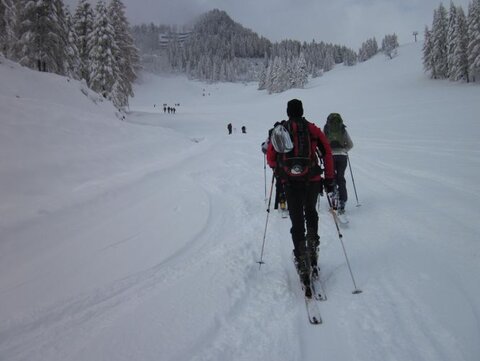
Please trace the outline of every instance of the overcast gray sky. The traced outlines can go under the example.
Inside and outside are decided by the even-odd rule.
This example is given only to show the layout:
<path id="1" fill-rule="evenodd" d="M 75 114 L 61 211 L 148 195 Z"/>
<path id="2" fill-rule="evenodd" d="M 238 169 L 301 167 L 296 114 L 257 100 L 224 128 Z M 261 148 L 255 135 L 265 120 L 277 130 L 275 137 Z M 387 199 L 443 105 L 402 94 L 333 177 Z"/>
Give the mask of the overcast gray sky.
<path id="1" fill-rule="evenodd" d="M 376 37 L 379 46 L 385 34 L 397 33 L 400 44 L 413 41 L 412 31 L 417 30 L 422 38 L 425 25 L 431 26 L 433 11 L 440 4 L 440 0 L 244 0 L 122 0 L 126 7 L 126 13 L 132 25 L 152 22 L 156 24 L 176 24 L 183 25 L 196 16 L 215 8 L 226 11 L 233 20 L 273 41 L 292 39 L 308 42 L 312 40 L 329 42 L 348 46 L 357 50 L 367 38 Z M 470 0 L 455 0 L 454 4 L 462 6 L 466 13 Z M 79 0 L 64 0 L 73 12 Z M 442 1 L 448 10 L 450 1 Z M 97 2 L 92 0 L 92 4 Z"/>

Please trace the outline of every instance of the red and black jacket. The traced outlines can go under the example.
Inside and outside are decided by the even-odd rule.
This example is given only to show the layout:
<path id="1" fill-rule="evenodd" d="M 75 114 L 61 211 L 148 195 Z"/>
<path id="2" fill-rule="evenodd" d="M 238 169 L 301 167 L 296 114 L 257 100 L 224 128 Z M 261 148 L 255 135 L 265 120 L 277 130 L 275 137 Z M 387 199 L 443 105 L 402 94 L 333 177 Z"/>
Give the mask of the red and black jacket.
<path id="1" fill-rule="evenodd" d="M 334 179 L 334 166 L 331 147 L 327 138 L 323 132 L 314 123 L 307 122 L 310 135 L 311 154 L 317 161 L 317 147 L 320 152 L 321 157 L 323 158 L 325 179 Z M 275 169 L 279 166 L 278 161 L 278 154 L 275 150 L 271 142 L 270 142 L 267 149 L 267 161 L 269 166 L 273 169 Z M 320 181 L 322 175 L 318 174 L 314 174 L 308 181 Z"/>

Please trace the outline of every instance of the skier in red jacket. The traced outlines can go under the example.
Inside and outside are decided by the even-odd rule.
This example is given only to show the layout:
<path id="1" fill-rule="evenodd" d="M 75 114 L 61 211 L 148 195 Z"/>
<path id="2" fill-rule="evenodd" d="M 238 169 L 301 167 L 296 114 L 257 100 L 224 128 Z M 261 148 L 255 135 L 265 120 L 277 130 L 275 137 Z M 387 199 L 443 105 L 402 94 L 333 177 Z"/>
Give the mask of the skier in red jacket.
<path id="1" fill-rule="evenodd" d="M 290 219 L 292 224 L 291 231 L 296 266 L 307 297 L 311 297 L 312 293 L 310 283 L 312 277 L 318 277 L 318 249 L 319 245 L 318 224 L 318 214 L 316 210 L 317 199 L 323 185 L 327 193 L 332 193 L 334 184 L 334 172 L 332 152 L 328 140 L 322 131 L 314 124 L 307 121 L 303 116 L 303 106 L 301 101 L 297 99 L 291 99 L 287 105 L 288 121 L 284 121 L 274 129 L 267 150 L 267 162 L 284 184 L 286 193 Z M 323 159 L 324 169 L 324 178 L 322 183 L 322 170 L 319 164 L 319 157 Z M 291 139 L 292 148 L 281 149 Z M 282 140 L 277 136 L 281 133 L 290 135 Z"/>

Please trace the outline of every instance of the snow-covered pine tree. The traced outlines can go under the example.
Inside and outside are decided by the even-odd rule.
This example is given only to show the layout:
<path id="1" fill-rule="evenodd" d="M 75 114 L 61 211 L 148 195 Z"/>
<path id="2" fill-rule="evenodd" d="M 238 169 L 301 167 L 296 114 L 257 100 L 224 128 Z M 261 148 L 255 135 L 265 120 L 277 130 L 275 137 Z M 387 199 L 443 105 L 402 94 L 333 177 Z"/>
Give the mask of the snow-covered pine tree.
<path id="1" fill-rule="evenodd" d="M 431 32 L 426 25 L 424 33 L 423 57 L 423 66 L 425 72 L 430 72 L 431 77 L 435 79 L 437 78 L 434 59 L 433 56 L 433 40 Z"/>
<path id="2" fill-rule="evenodd" d="M 289 88 L 289 84 L 288 84 L 290 80 L 288 74 L 288 66 L 287 59 L 279 56 L 274 60 L 274 66 L 272 74 L 274 74 L 272 83 L 272 87 L 270 90 L 271 93 L 280 93 Z"/>
<path id="3" fill-rule="evenodd" d="M 358 55 L 358 60 L 362 62 L 367 60 L 369 59 L 378 53 L 378 46 L 377 42 L 375 38 L 371 38 L 364 42 L 359 50 Z"/>
<path id="4" fill-rule="evenodd" d="M 307 65 L 304 53 L 302 52 L 301 51 L 299 57 L 294 60 L 293 71 L 293 72 L 295 76 L 293 86 L 295 88 L 304 88 L 305 86 L 308 82 L 308 76 Z"/>
<path id="5" fill-rule="evenodd" d="M 344 49 L 339 45 L 333 45 L 334 53 L 335 64 L 339 64 L 343 62 L 344 60 Z"/>
<path id="6" fill-rule="evenodd" d="M 358 60 L 357 55 L 352 49 L 348 49 L 346 47 L 343 53 L 343 62 L 345 66 L 352 66 L 356 65 Z"/>
<path id="7" fill-rule="evenodd" d="M 264 61 L 265 65 L 261 70 L 259 76 L 258 90 L 262 90 L 266 89 L 267 76 L 268 66 L 268 61 L 267 54 L 265 54 L 265 56 Z"/>
<path id="8" fill-rule="evenodd" d="M 285 72 L 283 59 L 279 56 L 276 56 L 273 61 L 269 79 L 268 86 L 267 91 L 268 89 L 269 94 L 274 93 L 278 93 L 282 92 L 285 87 L 284 83 L 284 72 Z"/>
<path id="9" fill-rule="evenodd" d="M 84 79 L 90 85 L 90 62 L 89 58 L 90 50 L 88 43 L 88 36 L 93 32 L 94 12 L 90 4 L 87 0 L 80 0 L 75 12 L 73 19 L 74 27 L 76 35 L 76 46 L 79 53 L 80 67 L 79 71 L 81 79 Z"/>
<path id="10" fill-rule="evenodd" d="M 267 65 L 265 83 L 265 88 L 270 94 L 270 89 L 272 85 L 272 83 L 273 75 L 272 77 L 273 71 L 273 66 L 274 60 L 271 58 L 270 58 Z"/>
<path id="11" fill-rule="evenodd" d="M 317 68 L 314 64 L 311 64 L 311 66 L 310 73 L 312 78 L 316 78 L 321 76 L 322 74 L 323 76 L 323 72 Z"/>
<path id="12" fill-rule="evenodd" d="M 61 1 L 51 0 L 19 0 L 19 3 L 21 11 L 19 15 L 19 30 L 18 55 L 20 63 L 31 68 L 35 68 L 41 71 L 46 71 L 64 75 L 65 74 L 64 63 L 65 54 L 64 43 L 62 38 L 64 29 L 61 24 L 64 22 L 62 8 L 58 6 Z"/>
<path id="13" fill-rule="evenodd" d="M 308 66 L 309 64 L 310 74 L 314 78 L 322 75 L 325 56 L 326 46 L 324 42 L 316 43 L 314 39 L 310 44 L 305 45 L 303 50 Z"/>
<path id="14" fill-rule="evenodd" d="M 212 72 L 210 78 L 211 81 L 216 82 L 220 81 L 221 77 L 221 67 L 222 69 L 221 62 L 221 58 L 218 56 L 214 56 L 212 60 Z"/>
<path id="15" fill-rule="evenodd" d="M 396 55 L 397 48 L 399 47 L 398 38 L 396 34 L 394 33 L 395 34 L 386 35 L 382 41 L 382 52 L 391 59 Z"/>
<path id="16" fill-rule="evenodd" d="M 330 48 L 326 50 L 326 53 L 324 58 L 324 62 L 322 68 L 324 72 L 327 72 L 333 69 L 334 65 L 335 65 L 334 52 L 333 48 Z"/>
<path id="17" fill-rule="evenodd" d="M 287 90 L 288 89 L 297 88 L 298 77 L 298 73 L 297 62 L 298 58 L 296 57 L 291 57 L 287 59 L 286 59 L 285 63 L 284 74 L 285 80 L 283 88 L 281 91 Z"/>
<path id="18" fill-rule="evenodd" d="M 454 52 L 455 52 L 456 37 L 457 19 L 457 8 L 451 0 L 448 16 L 447 39 L 447 67 L 448 71 L 447 76 L 453 80 L 455 71 L 453 70 L 455 58 Z"/>
<path id="19" fill-rule="evenodd" d="M 269 66 L 265 72 L 265 78 L 259 86 L 266 89 L 271 93 L 278 93 L 293 88 L 303 88 L 308 81 L 308 67 L 304 52 L 300 42 L 288 40 L 286 40 L 279 43 L 275 44 L 271 54 L 276 54 L 272 61 L 269 62 Z"/>
<path id="20" fill-rule="evenodd" d="M 205 60 L 203 74 L 205 74 L 205 79 L 211 82 L 213 81 L 214 67 L 214 61 L 212 57 L 206 57 Z"/>
<path id="21" fill-rule="evenodd" d="M 432 51 L 433 61 L 435 65 L 435 77 L 442 78 L 446 78 L 448 75 L 447 52 L 448 52 L 447 43 L 448 24 L 447 13 L 445 8 L 441 2 L 438 8 L 434 12 L 434 17 L 432 27 L 432 35 L 433 47 Z"/>
<path id="22" fill-rule="evenodd" d="M 292 88 L 292 74 L 295 72 L 294 68 L 295 66 L 293 58 L 280 58 L 280 62 L 279 75 L 277 78 L 277 86 L 275 92 L 279 93 Z"/>
<path id="23" fill-rule="evenodd" d="M 467 50 L 468 54 L 469 71 L 470 77 L 472 81 L 476 81 L 480 76 L 480 0 L 475 0 L 469 5 L 468 20 L 468 39 L 469 41 Z"/>
<path id="24" fill-rule="evenodd" d="M 265 67 L 260 71 L 260 75 L 258 77 L 258 90 L 265 90 L 265 85 L 267 81 L 267 73 L 268 67 Z"/>
<path id="25" fill-rule="evenodd" d="M 230 62 L 226 60 L 224 60 L 226 64 L 227 77 L 227 81 L 231 82 L 235 82 L 238 78 L 239 74 L 236 70 L 240 68 L 238 65 L 239 59 L 235 58 Z M 240 71 L 244 73 L 247 71 Z"/>
<path id="26" fill-rule="evenodd" d="M 370 43 L 371 55 L 372 57 L 378 53 L 379 49 L 377 42 L 375 37 L 370 40 L 371 44 Z"/>
<path id="27" fill-rule="evenodd" d="M 202 79 L 206 79 L 208 71 L 207 72 L 208 62 L 208 56 L 204 54 L 199 57 L 198 62 L 194 65 L 192 67 L 193 74 L 192 74 L 195 78 Z"/>
<path id="28" fill-rule="evenodd" d="M 119 69 L 115 55 L 119 53 L 119 49 L 115 41 L 115 36 L 113 27 L 109 19 L 108 12 L 104 0 L 99 0 L 95 9 L 95 16 L 93 30 L 88 39 L 88 44 L 90 60 L 90 88 L 95 91 L 103 95 L 104 97 L 112 100 L 116 106 L 120 107 L 122 106 L 117 98 L 112 98 L 112 90 L 119 76 Z"/>
<path id="29" fill-rule="evenodd" d="M 15 31 L 17 18 L 15 4 L 13 0 L 0 0 L 0 53 L 2 53 L 7 57 L 12 57 L 13 55 L 14 44 L 16 40 Z"/>
<path id="30" fill-rule="evenodd" d="M 134 95 L 132 85 L 136 78 L 136 69 L 138 66 L 139 61 L 138 50 L 134 45 L 133 38 L 130 32 L 128 21 L 125 15 L 125 7 L 121 0 L 112 0 L 109 5 L 108 10 L 109 15 L 114 31 L 115 36 L 114 38 L 115 42 L 118 47 L 118 54 L 115 54 L 117 59 L 118 67 L 118 71 L 117 79 L 118 85 L 123 94 L 117 99 L 116 103 L 121 106 L 128 106 L 128 97 L 133 97 Z"/>
<path id="31" fill-rule="evenodd" d="M 225 59 L 220 59 L 220 64 L 218 74 L 218 81 L 222 82 L 226 82 L 227 80 L 227 60 Z"/>
<path id="32" fill-rule="evenodd" d="M 63 29 L 61 38 L 64 45 L 63 52 L 64 50 L 64 63 L 65 75 L 69 76 L 75 79 L 80 79 L 80 64 L 79 53 L 76 45 L 77 43 L 77 38 L 75 30 L 73 26 L 73 22 L 72 17 L 68 9 L 66 8 L 61 0 L 57 0 L 57 6 L 62 9 L 61 11 L 63 14 L 61 24 L 61 26 Z"/>
<path id="33" fill-rule="evenodd" d="M 121 109 L 124 106 L 121 104 L 128 104 L 128 97 L 123 88 L 120 78 L 116 78 L 112 87 L 109 97 L 117 108 Z"/>
<path id="34" fill-rule="evenodd" d="M 468 37 L 466 17 L 462 7 L 458 7 L 456 15 L 457 15 L 456 25 L 454 37 L 455 38 L 454 51 L 454 59 L 452 69 L 450 73 L 450 78 L 453 80 L 462 80 L 468 82 L 469 80 L 468 57 L 467 51 L 468 45 Z"/>

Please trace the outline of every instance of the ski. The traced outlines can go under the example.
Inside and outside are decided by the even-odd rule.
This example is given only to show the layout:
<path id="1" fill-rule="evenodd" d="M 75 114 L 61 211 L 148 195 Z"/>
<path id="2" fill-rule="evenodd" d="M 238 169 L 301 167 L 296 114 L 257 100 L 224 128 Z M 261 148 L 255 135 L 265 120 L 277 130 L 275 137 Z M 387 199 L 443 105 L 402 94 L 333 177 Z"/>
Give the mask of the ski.
<path id="1" fill-rule="evenodd" d="M 341 213 L 341 215 L 337 210 L 337 218 L 339 222 L 341 225 L 345 225 L 349 223 L 349 220 L 345 213 Z"/>
<path id="2" fill-rule="evenodd" d="M 308 318 L 310 323 L 314 325 L 322 324 L 323 320 L 322 320 L 318 306 L 316 301 L 314 297 L 310 297 L 305 296 L 305 301 Z"/>
<path id="3" fill-rule="evenodd" d="M 307 315 L 310 323 L 314 325 L 321 324 L 323 322 L 320 313 L 317 303 L 316 294 L 313 284 L 313 279 L 311 283 L 309 295 L 307 293 L 307 289 L 300 279 L 301 288 L 304 294 L 305 303 L 306 307 Z M 296 272 L 298 273 L 295 262 L 295 258 L 293 257 L 294 264 Z"/>
<path id="4" fill-rule="evenodd" d="M 320 301 L 326 301 L 327 297 L 323 283 L 320 279 L 319 273 L 316 277 L 312 277 L 312 290 L 315 300 Z M 317 267 L 317 273 L 319 270 Z"/>

